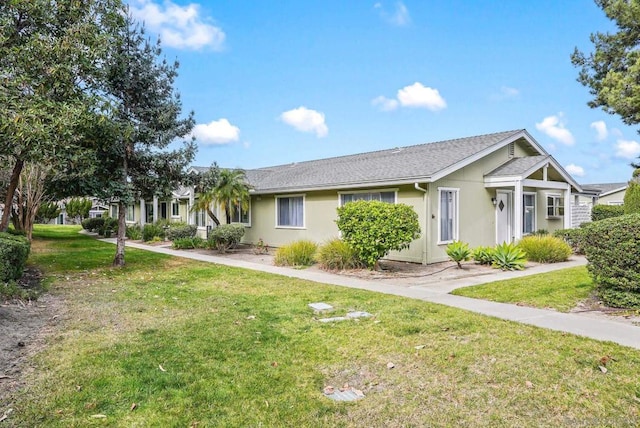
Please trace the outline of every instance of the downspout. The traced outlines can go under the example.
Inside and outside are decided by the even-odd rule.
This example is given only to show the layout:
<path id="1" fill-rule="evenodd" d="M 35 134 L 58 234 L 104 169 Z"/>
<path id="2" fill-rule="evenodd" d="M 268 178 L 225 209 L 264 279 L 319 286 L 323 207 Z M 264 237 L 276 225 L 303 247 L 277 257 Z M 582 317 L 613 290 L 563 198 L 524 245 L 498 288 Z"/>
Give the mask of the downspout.
<path id="1" fill-rule="evenodd" d="M 430 200 L 428 196 L 428 188 L 426 189 L 419 186 L 419 183 L 414 183 L 414 188 L 419 191 L 423 192 L 425 225 L 424 223 L 425 233 L 423 241 L 422 260 L 422 264 L 425 265 L 427 264 L 427 255 L 428 243 L 430 240 L 431 231 L 429 226 L 430 224 L 429 219 L 430 209 L 429 204 Z"/>

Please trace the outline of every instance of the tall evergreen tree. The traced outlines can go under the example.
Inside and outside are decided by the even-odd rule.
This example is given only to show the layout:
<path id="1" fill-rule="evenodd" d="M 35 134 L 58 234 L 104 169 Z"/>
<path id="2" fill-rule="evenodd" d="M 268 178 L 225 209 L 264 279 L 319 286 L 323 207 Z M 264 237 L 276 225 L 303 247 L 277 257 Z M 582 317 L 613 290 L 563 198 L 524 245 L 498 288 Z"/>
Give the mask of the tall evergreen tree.
<path id="1" fill-rule="evenodd" d="M 188 135 L 194 124 L 193 113 L 181 118 L 181 102 L 173 87 L 177 74 L 178 62 L 170 63 L 162 57 L 160 42 L 153 44 L 145 37 L 144 30 L 127 15 L 121 25 L 113 31 L 112 49 L 107 60 L 104 92 L 106 96 L 103 120 L 99 126 L 95 128 L 94 147 L 96 171 L 84 181 L 82 191 L 104 199 L 117 198 L 119 210 L 118 221 L 117 248 L 113 264 L 117 266 L 125 266 L 125 207 L 140 198 L 151 199 L 154 195 L 167 196 L 185 178 L 186 168 L 195 155 L 196 146 L 193 139 L 183 140 L 180 148 L 172 149 L 168 145 Z"/>

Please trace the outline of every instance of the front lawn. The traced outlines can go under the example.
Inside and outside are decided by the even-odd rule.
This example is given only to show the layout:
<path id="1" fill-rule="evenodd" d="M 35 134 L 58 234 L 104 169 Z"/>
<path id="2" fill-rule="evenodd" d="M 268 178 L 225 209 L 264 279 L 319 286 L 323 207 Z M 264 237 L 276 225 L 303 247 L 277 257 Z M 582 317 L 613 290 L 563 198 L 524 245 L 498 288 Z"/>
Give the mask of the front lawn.
<path id="1" fill-rule="evenodd" d="M 640 422 L 640 352 L 629 348 L 496 319 L 420 301 L 321 284 L 127 249 L 127 268 L 119 270 L 108 267 L 115 247 L 76 234 L 71 228 L 55 237 L 39 228 L 30 261 L 45 269 L 51 292 L 66 299 L 61 325 L 48 336 L 48 347 L 35 357 L 35 365 L 22 392 L 15 397 L 8 425 L 60 427 L 113 426 L 237 427 L 242 426 L 374 426 L 637 426 Z M 323 301 L 336 307 L 335 316 L 350 310 L 369 311 L 374 318 L 322 324 L 306 304 Z M 325 386 L 342 387 L 345 383 L 363 391 L 366 397 L 351 403 L 334 402 L 321 394 Z M 606 374 L 598 367 L 606 356 Z"/>
<path id="2" fill-rule="evenodd" d="M 462 288 L 453 291 L 452 294 L 498 302 L 520 304 L 540 308 L 551 308 L 563 312 L 568 312 L 580 302 L 588 298 L 594 290 L 594 285 L 585 266 L 580 266 L 531 276 L 499 281 L 487 284 Z"/>

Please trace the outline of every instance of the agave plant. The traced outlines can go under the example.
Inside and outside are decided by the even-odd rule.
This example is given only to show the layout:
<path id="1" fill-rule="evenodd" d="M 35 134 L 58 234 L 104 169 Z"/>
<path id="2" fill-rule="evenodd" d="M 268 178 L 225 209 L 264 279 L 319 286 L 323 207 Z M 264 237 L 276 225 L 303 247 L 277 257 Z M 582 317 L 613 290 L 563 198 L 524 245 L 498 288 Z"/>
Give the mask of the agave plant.
<path id="1" fill-rule="evenodd" d="M 505 243 L 497 245 L 494 250 L 492 266 L 504 270 L 523 270 L 527 261 L 525 252 L 514 243 Z"/>
<path id="2" fill-rule="evenodd" d="M 472 257 L 474 261 L 482 265 L 490 265 L 493 263 L 495 248 L 481 246 L 476 248 L 472 252 Z"/>
<path id="3" fill-rule="evenodd" d="M 471 256 L 471 251 L 467 243 L 459 241 L 455 241 L 447 245 L 446 252 L 451 259 L 451 260 L 457 262 L 458 268 L 462 268 L 461 262 L 464 261 L 470 260 Z"/>

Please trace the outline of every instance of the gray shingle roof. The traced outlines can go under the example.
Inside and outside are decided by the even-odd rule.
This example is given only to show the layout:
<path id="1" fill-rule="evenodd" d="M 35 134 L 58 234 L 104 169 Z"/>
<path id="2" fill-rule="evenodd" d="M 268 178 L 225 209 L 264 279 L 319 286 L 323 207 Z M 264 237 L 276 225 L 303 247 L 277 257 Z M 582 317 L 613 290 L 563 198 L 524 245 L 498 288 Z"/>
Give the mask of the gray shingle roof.
<path id="1" fill-rule="evenodd" d="M 585 184 L 581 186 L 586 190 L 595 190 L 600 192 L 601 194 L 624 188 L 626 188 L 628 184 L 626 181 L 621 183 L 603 183 Z"/>
<path id="2" fill-rule="evenodd" d="M 547 155 L 540 155 L 538 156 L 531 156 L 514 158 L 487 174 L 490 177 L 522 175 L 541 162 L 551 157 Z"/>
<path id="3" fill-rule="evenodd" d="M 416 180 L 426 179 L 518 134 L 523 130 L 516 130 L 497 133 L 378 151 L 263 168 L 246 171 L 247 178 L 257 193 L 282 192 L 291 192 L 315 189 L 363 186 L 379 183 L 407 182 Z"/>

